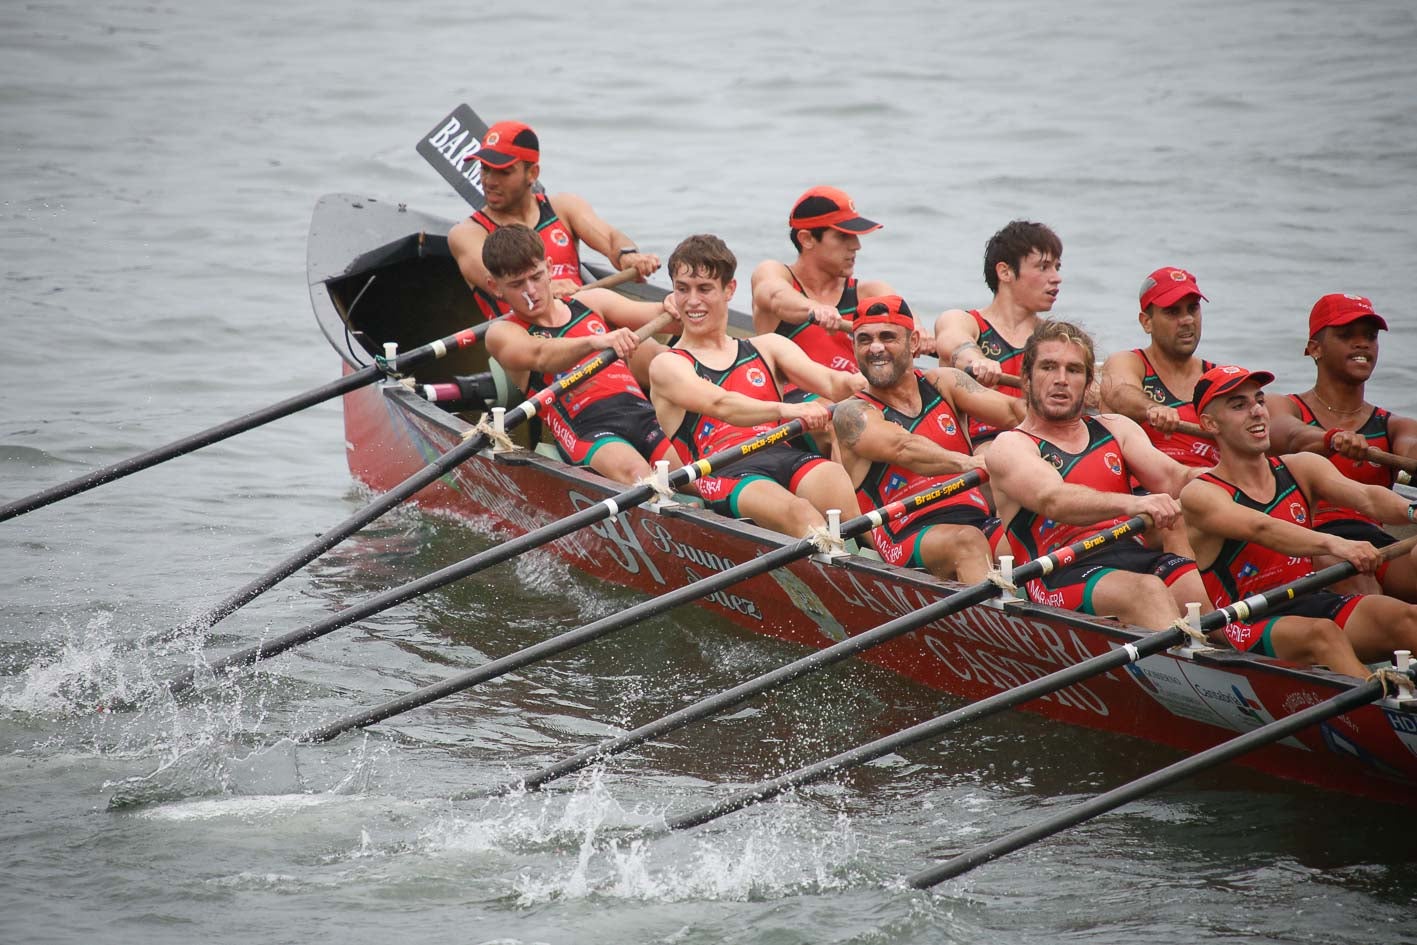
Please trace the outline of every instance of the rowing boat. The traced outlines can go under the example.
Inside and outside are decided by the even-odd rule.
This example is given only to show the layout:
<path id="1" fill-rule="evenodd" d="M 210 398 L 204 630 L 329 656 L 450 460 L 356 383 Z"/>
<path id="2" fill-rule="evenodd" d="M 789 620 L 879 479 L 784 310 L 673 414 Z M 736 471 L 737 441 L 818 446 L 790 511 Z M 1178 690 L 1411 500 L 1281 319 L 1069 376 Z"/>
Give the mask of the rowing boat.
<path id="1" fill-rule="evenodd" d="M 377 199 L 340 194 L 318 200 L 310 229 L 307 270 L 315 318 L 350 374 L 395 343 L 403 351 L 463 329 L 476 306 L 449 252 L 445 236 L 452 222 Z M 1186 649 L 1153 656 L 1025 705 L 1027 710 L 1057 721 L 1145 739 L 1191 754 L 1353 688 L 1353 678 L 1231 651 Z M 980 699 L 1143 638 L 1146 632 L 1105 620 L 1011 598 L 952 615 L 862 655 L 910 680 L 963 699 Z M 819 649 L 899 616 L 960 587 L 858 554 L 807 559 L 715 593 L 698 604 L 753 632 Z M 633 509 L 549 546 L 569 565 L 596 578 L 652 595 L 677 588 L 788 543 L 784 536 L 686 504 Z M 1254 752 L 1237 762 L 1278 777 L 1381 801 L 1410 805 L 1417 783 L 1417 700 L 1384 699 Z M 523 534 L 619 492 L 616 485 L 529 448 L 479 454 L 415 497 L 422 507 L 467 518 L 507 534 Z M 391 381 L 344 395 L 346 453 L 353 477 L 377 492 L 390 489 L 460 441 L 470 426 L 469 415 L 450 412 L 418 396 L 407 384 Z M 456 352 L 416 378 L 422 384 L 489 370 L 481 348 Z M 648 299 L 664 292 L 646 284 L 628 290 Z M 733 327 L 750 331 L 748 317 L 735 312 Z"/>

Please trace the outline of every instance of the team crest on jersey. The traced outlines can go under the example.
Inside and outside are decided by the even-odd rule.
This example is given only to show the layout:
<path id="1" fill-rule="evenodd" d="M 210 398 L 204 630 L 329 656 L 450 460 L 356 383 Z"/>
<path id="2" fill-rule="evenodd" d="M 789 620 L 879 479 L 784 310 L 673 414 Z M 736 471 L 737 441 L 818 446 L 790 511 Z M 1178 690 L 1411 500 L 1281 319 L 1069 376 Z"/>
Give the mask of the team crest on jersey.
<path id="1" fill-rule="evenodd" d="M 901 473 L 897 472 L 891 475 L 886 484 L 887 493 L 893 493 L 903 487 L 908 481 L 906 476 Z"/>
<path id="2" fill-rule="evenodd" d="M 587 327 L 589 331 L 595 334 L 604 334 L 606 331 L 606 326 L 598 320 L 592 320 L 587 323 Z"/>
<path id="3" fill-rule="evenodd" d="M 1291 503 L 1290 507 L 1291 519 L 1296 523 L 1302 525 L 1307 522 L 1307 514 L 1303 504 L 1300 502 L 1296 501 Z"/>
<path id="4" fill-rule="evenodd" d="M 1109 451 L 1104 456 L 1104 462 L 1108 469 L 1115 475 L 1121 475 L 1122 471 L 1122 464 L 1120 458 L 1116 453 Z"/>
<path id="5" fill-rule="evenodd" d="M 560 247 L 566 247 L 569 243 L 569 237 L 564 231 L 558 228 L 551 231 L 551 238 L 553 243 Z"/>
<path id="6" fill-rule="evenodd" d="M 1237 572 L 1237 577 L 1242 580 L 1257 576 L 1260 570 L 1251 562 L 1245 562 Z"/>
<path id="7" fill-rule="evenodd" d="M 942 412 L 937 417 L 937 422 L 941 430 L 947 435 L 954 436 L 958 429 L 953 417 L 946 412 Z"/>
<path id="8" fill-rule="evenodd" d="M 764 387 L 767 382 L 766 374 L 761 368 L 754 366 L 748 369 L 745 373 L 745 377 L 750 384 L 755 387 Z"/>
<path id="9" fill-rule="evenodd" d="M 997 342 L 981 339 L 979 343 L 980 350 L 987 356 L 992 359 L 998 359 L 1003 352 L 1001 347 Z"/>
<path id="10" fill-rule="evenodd" d="M 1057 469 L 1062 470 L 1064 463 L 1063 457 L 1058 453 L 1054 451 L 1048 451 L 1041 456 L 1050 463 Z"/>

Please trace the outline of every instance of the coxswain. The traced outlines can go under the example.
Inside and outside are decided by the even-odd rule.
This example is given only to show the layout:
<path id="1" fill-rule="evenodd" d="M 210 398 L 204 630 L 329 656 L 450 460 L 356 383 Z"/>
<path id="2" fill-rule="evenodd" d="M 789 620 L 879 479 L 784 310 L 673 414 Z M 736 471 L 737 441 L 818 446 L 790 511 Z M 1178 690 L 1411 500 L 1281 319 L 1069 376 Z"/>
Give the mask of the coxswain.
<path id="1" fill-rule="evenodd" d="M 984 469 L 983 459 L 972 454 L 963 416 L 979 417 L 1001 428 L 1013 428 L 1024 416 L 1024 402 L 986 388 L 961 371 L 947 367 L 922 371 L 913 365 L 923 343 L 908 304 L 897 295 L 861 299 L 853 328 L 856 365 L 868 384 L 851 399 L 838 404 L 833 420 L 840 456 L 855 489 L 863 513 L 903 497 L 925 491 L 971 469 Z M 896 517 L 871 533 L 875 548 L 884 560 L 900 566 L 923 568 L 942 578 L 974 584 L 986 578 L 992 557 L 991 547 L 999 522 L 982 490 L 972 488 L 932 506 Z"/>
<path id="2" fill-rule="evenodd" d="M 1271 373 L 1225 365 L 1208 370 L 1195 387 L 1194 402 L 1203 428 L 1216 434 L 1218 464 L 1185 487 L 1181 498 L 1185 521 L 1211 603 L 1218 607 L 1299 578 L 1314 571 L 1313 555 L 1351 562 L 1361 573 L 1372 574 L 1380 560 L 1374 544 L 1315 529 L 1315 501 L 1353 508 L 1378 521 L 1412 522 L 1415 508 L 1389 489 L 1347 479 L 1323 457 L 1306 452 L 1271 457 L 1270 418 L 1262 388 L 1275 379 Z M 1365 663 L 1389 658 L 1394 649 L 1417 650 L 1417 607 L 1388 596 L 1345 594 L 1323 589 L 1276 606 L 1258 621 L 1230 624 L 1224 631 L 1230 643 L 1240 650 L 1299 663 L 1321 664 L 1354 676 L 1367 676 Z"/>
<path id="3" fill-rule="evenodd" d="M 1164 267 L 1151 273 L 1140 286 L 1138 323 L 1151 340 L 1147 347 L 1118 352 L 1107 358 L 1101 368 L 1100 397 L 1102 410 L 1122 414 L 1139 423 L 1157 448 L 1184 465 L 1207 468 L 1213 465 L 1217 454 L 1211 440 L 1178 431 L 1178 424 L 1198 422 L 1191 399 L 1196 381 L 1215 364 L 1196 356 L 1202 328 L 1202 302 L 1207 301 L 1191 272 L 1175 267 Z"/>
<path id="4" fill-rule="evenodd" d="M 1204 603 L 1205 592 L 1180 526 L 1179 491 L 1199 470 L 1185 467 L 1156 449 L 1135 422 L 1118 414 L 1083 415 L 1085 396 L 1095 374 L 1095 346 L 1090 336 L 1077 326 L 1058 320 L 1044 320 L 1026 342 L 1020 364 L 1026 408 L 1025 418 L 1015 430 L 1000 432 L 986 458 L 995 499 L 1011 550 L 1019 561 L 1031 560 L 1137 515 L 1146 513 L 1163 533 L 1163 550 L 1151 551 L 1139 540 L 1110 545 L 1027 585 L 1032 600 L 1096 615 L 1111 615 L 1136 626 L 1159 629 L 1172 625 L 1188 602 Z M 1132 477 L 1149 492 L 1134 494 Z"/>
<path id="5" fill-rule="evenodd" d="M 693 460 L 744 442 L 782 422 L 799 419 L 809 431 L 824 432 L 830 421 L 829 403 L 847 398 L 866 383 L 859 375 L 829 369 L 815 362 L 790 340 L 773 333 L 740 340 L 727 335 L 728 305 L 735 289 L 736 257 L 717 236 L 697 235 L 683 240 L 668 259 L 676 307 L 682 320 L 682 335 L 672 348 L 656 357 L 650 366 L 651 397 L 661 423 Z M 857 503 L 844 467 L 784 442 L 756 452 L 718 475 L 699 480 L 699 492 L 711 509 L 737 517 L 748 517 L 767 527 L 799 538 L 824 523 L 823 513 L 831 508 L 849 512 Z M 789 382 L 824 398 L 802 403 L 785 402 L 780 391 Z"/>
<path id="6" fill-rule="evenodd" d="M 618 270 L 633 266 L 642 280 L 660 267 L 658 256 L 641 252 L 625 234 L 599 217 L 585 199 L 569 192 L 548 196 L 533 189 L 539 177 L 539 139 L 532 129 L 519 121 L 502 121 L 489 128 L 478 151 L 466 159 L 479 161 L 485 207 L 452 227 L 448 235 L 448 247 L 482 312 L 489 318 L 508 312 L 507 306 L 485 292 L 487 274 L 481 260 L 482 245 L 489 233 L 506 224 L 520 223 L 536 231 L 545 244 L 545 252 L 550 261 L 551 291 L 557 298 L 570 294 L 583 284 L 578 246 L 581 241 L 601 254 Z"/>
<path id="7" fill-rule="evenodd" d="M 560 396 L 541 414 L 563 459 L 623 483 L 633 483 L 650 474 L 652 462 L 667 458 L 675 468 L 683 462 L 658 422 L 653 409 L 631 371 L 628 363 L 639 349 L 664 349 L 651 339 L 641 343 L 634 332 L 673 306 L 632 300 L 608 289 L 590 288 L 561 299 L 553 293 L 550 266 L 542 240 L 535 231 L 521 224 L 507 224 L 489 234 L 481 247 L 482 264 L 489 274 L 484 286 L 489 296 L 510 307 L 510 315 L 490 325 L 484 340 L 488 352 L 524 390 L 536 390 L 552 384 L 556 376 L 599 350 L 613 350 L 623 359 Z"/>
<path id="8" fill-rule="evenodd" d="M 941 364 L 963 369 L 985 385 L 1016 397 L 1022 393 L 1018 388 L 1000 383 L 1000 374 L 1020 374 L 1023 346 L 1040 322 L 1040 314 L 1051 311 L 1060 289 L 1062 244 L 1058 236 L 1044 224 L 1015 219 L 993 235 L 985 246 L 984 278 L 994 298 L 984 310 L 951 309 L 942 313 L 935 325 L 936 345 Z M 1000 431 L 981 421 L 971 419 L 969 433 L 976 452 L 982 455 Z"/>
<path id="9" fill-rule="evenodd" d="M 1390 489 L 1395 481 L 1395 470 L 1366 459 L 1368 447 L 1417 458 L 1417 419 L 1397 415 L 1367 402 L 1364 387 L 1376 368 L 1379 351 L 1378 332 L 1389 327 L 1366 297 L 1336 293 L 1322 296 L 1311 309 L 1305 354 L 1315 362 L 1316 381 L 1307 391 L 1271 401 L 1273 451 L 1287 453 L 1304 451 L 1324 454 L 1349 479 Z M 1397 540 L 1371 517 L 1341 503 L 1319 502 L 1314 512 L 1315 529 L 1383 547 Z M 1354 593 L 1384 593 L 1417 603 L 1417 559 L 1403 557 L 1386 563 L 1373 574 L 1362 574 L 1336 587 Z M 1334 562 L 1321 554 L 1314 563 L 1320 567 Z"/>

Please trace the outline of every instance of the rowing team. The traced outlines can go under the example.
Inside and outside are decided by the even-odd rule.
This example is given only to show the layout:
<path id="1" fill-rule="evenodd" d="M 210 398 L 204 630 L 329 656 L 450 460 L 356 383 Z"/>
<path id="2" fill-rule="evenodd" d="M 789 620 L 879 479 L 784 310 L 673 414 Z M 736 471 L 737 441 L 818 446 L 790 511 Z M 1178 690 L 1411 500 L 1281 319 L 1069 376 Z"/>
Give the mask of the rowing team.
<path id="1" fill-rule="evenodd" d="M 799 537 L 822 525 L 825 509 L 873 509 L 977 468 L 989 484 L 892 520 L 871 535 L 884 560 L 971 584 L 984 579 L 996 553 L 1029 561 L 1144 512 L 1155 524 L 1145 539 L 1113 546 L 1028 584 L 1032 600 L 1155 629 L 1171 626 L 1192 600 L 1211 610 L 1342 559 L 1359 573 L 1343 585 L 1292 601 L 1253 623 L 1230 623 L 1216 643 L 1356 675 L 1397 649 L 1417 649 L 1417 553 L 1388 560 L 1377 550 L 1396 541 L 1380 524 L 1413 523 L 1417 510 L 1392 490 L 1393 470 L 1370 461 L 1370 448 L 1417 457 L 1417 421 L 1374 407 L 1364 400 L 1385 322 L 1365 297 L 1326 294 L 1311 310 L 1306 350 L 1318 373 L 1310 391 L 1265 401 L 1272 374 L 1199 359 L 1203 295 L 1192 273 L 1168 266 L 1149 275 L 1139 293 L 1139 321 L 1151 343 L 1110 356 L 1095 379 L 1094 341 L 1079 326 L 1047 317 L 1061 286 L 1059 237 L 1042 224 L 1014 220 L 986 245 L 984 275 L 994 300 L 981 311 L 945 311 L 932 336 L 917 325 L 908 305 L 884 281 L 859 282 L 853 271 L 862 236 L 877 229 L 838 188 L 814 187 L 799 197 L 788 218 L 795 262 L 764 261 L 752 274 L 753 339 L 735 339 L 726 332 L 738 261 L 714 235 L 689 236 L 668 257 L 672 291 L 662 302 L 635 301 L 603 288 L 579 290 L 581 240 L 643 278 L 660 266 L 576 196 L 538 194 L 539 140 L 527 125 L 505 121 L 491 127 L 478 153 L 487 207 L 450 231 L 449 246 L 487 316 L 507 315 L 487 330 L 486 348 L 524 389 L 540 388 L 593 352 L 612 348 L 624 360 L 561 398 L 545 416 L 562 456 L 621 482 L 640 481 L 661 458 L 678 465 L 742 443 L 784 421 L 799 419 L 810 433 L 801 446 L 773 445 L 696 484 L 709 508 Z M 679 334 L 670 347 L 634 334 L 665 311 L 679 319 Z M 913 362 L 922 353 L 938 354 L 942 367 L 921 372 Z"/>

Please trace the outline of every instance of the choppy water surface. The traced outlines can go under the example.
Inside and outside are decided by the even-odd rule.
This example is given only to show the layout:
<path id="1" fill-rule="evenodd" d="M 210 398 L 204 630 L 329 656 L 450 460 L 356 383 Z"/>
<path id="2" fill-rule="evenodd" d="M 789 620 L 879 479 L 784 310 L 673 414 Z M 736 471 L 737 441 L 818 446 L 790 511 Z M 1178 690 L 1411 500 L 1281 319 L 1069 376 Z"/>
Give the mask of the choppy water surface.
<path id="1" fill-rule="evenodd" d="M 465 4 L 12 4 L 0 10 L 0 312 L 8 346 L 0 411 L 0 499 L 19 496 L 330 379 L 338 365 L 309 316 L 303 250 L 310 206 L 325 191 L 362 192 L 455 217 L 465 211 L 412 146 L 457 101 L 538 127 L 549 187 L 581 192 L 644 246 L 665 253 L 688 231 L 719 231 L 744 264 L 787 253 L 784 219 L 794 195 L 815 182 L 843 185 L 884 229 L 866 239 L 858 271 L 892 281 L 920 312 L 988 301 L 979 271 L 984 239 L 1016 215 L 1046 220 L 1064 236 L 1066 281 L 1057 311 L 1092 326 L 1107 350 L 1140 344 L 1133 293 L 1144 274 L 1165 263 L 1195 270 L 1209 297 L 1204 354 L 1275 370 L 1287 390 L 1312 379 L 1300 354 L 1308 305 L 1329 290 L 1368 293 L 1392 323 L 1371 397 L 1404 413 L 1417 411 L 1410 303 L 1417 23 L 1408 3 L 1369 3 L 983 5 L 611 7 L 480 12 Z M 360 506 L 344 464 L 339 409 L 329 405 L 0 526 L 0 940 L 19 942 L 349 941 L 586 942 L 1414 942 L 1411 833 L 1391 811 L 1226 770 L 922 894 L 900 880 L 926 863 L 1172 759 L 1158 748 L 1014 715 L 684 836 L 636 844 L 630 828 L 935 713 L 940 698 L 866 666 L 847 666 L 540 795 L 481 800 L 478 791 L 796 655 L 694 613 L 659 621 L 354 737 L 298 749 L 285 737 L 628 604 L 634 599 L 536 556 L 334 635 L 196 700 L 101 712 L 200 652 L 194 640 L 161 640 L 165 631 Z M 357 598 L 461 558 L 490 539 L 465 525 L 408 513 L 378 525 L 222 624 L 207 643 L 219 652 L 307 622 Z"/>

